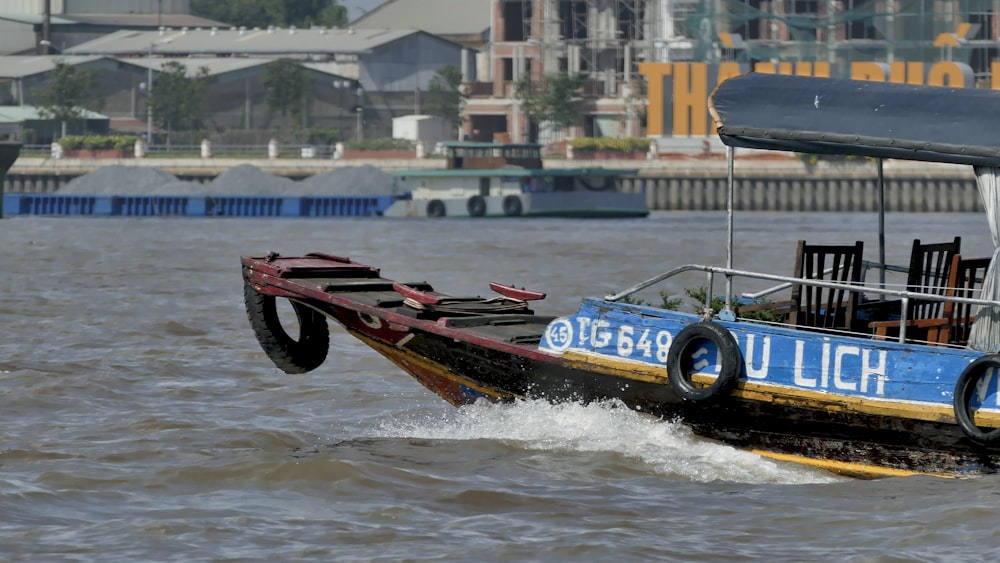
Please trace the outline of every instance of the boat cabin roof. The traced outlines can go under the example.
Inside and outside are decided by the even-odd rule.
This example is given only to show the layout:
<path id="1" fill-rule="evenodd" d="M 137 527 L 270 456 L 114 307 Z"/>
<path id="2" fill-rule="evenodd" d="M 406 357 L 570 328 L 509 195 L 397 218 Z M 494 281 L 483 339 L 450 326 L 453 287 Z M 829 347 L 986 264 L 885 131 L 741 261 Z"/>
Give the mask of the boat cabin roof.
<path id="1" fill-rule="evenodd" d="M 507 167 L 517 167 L 529 169 L 542 169 L 542 151 L 543 145 L 536 143 L 516 143 L 453 141 L 443 143 L 446 155 L 448 169 L 497 169 Z"/>
<path id="2" fill-rule="evenodd" d="M 920 86 L 868 81 L 750 73 L 728 79 L 718 86 L 710 98 L 710 108 L 720 139 L 728 146 L 822 154 L 849 155 L 988 166 L 1000 166 L 1000 92 L 982 89 L 933 86 Z"/>
<path id="3" fill-rule="evenodd" d="M 433 177 L 446 177 L 450 178 L 463 177 L 486 177 L 490 178 L 497 177 L 505 179 L 520 178 L 569 177 L 633 177 L 638 175 L 639 169 L 631 169 L 589 168 L 585 167 L 571 168 L 528 169 L 510 167 L 498 169 L 423 169 L 394 171 L 390 173 L 396 178 L 418 177 L 422 178 Z"/>

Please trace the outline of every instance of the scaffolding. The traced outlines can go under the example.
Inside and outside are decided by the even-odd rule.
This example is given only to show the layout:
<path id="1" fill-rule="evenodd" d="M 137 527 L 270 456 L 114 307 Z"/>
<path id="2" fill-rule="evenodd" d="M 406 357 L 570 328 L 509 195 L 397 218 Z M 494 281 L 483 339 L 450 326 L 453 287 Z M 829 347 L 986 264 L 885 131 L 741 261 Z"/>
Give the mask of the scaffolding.
<path id="1" fill-rule="evenodd" d="M 783 62 L 825 62 L 846 67 L 856 61 L 891 63 L 898 61 L 931 63 L 942 60 L 967 63 L 979 77 L 988 76 L 992 60 L 1000 55 L 1000 6 L 1000 0 L 501 0 L 505 33 L 502 40 L 540 45 L 538 73 L 570 72 L 610 84 L 634 80 L 641 62 L 718 62 L 724 60 Z M 729 39 L 738 41 L 735 49 Z"/>
<path id="2" fill-rule="evenodd" d="M 713 62 L 722 57 L 717 39 L 720 33 L 736 34 L 742 41 L 741 59 L 751 64 L 758 61 L 781 62 L 826 62 L 848 68 L 854 61 L 931 63 L 942 61 L 967 63 L 979 77 L 988 75 L 991 61 L 998 55 L 998 21 L 994 16 L 1000 9 L 1000 2 L 992 0 L 705 0 L 699 3 L 698 9 L 686 16 L 688 29 L 706 30 L 697 39 L 693 60 Z"/>

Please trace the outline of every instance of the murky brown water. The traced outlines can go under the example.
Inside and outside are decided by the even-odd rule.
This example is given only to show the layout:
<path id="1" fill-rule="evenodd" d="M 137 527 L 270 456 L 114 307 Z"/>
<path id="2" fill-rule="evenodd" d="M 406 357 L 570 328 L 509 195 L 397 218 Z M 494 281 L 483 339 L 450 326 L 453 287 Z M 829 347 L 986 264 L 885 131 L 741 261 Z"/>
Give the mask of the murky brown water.
<path id="1" fill-rule="evenodd" d="M 570 313 L 583 295 L 599 295 L 632 285 L 678 263 L 722 261 L 726 225 L 723 214 L 657 213 L 645 221 L 496 220 L 394 221 L 385 220 L 65 219 L 23 217 L 0 220 L 0 331 L 0 552 L 10 561 L 335 560 L 339 561 L 454 560 L 844 560 L 861 561 L 979 559 L 1000 553 L 1000 476 L 961 481 L 922 478 L 852 481 L 695 439 L 684 427 L 609 406 L 481 405 L 456 410 L 336 328 L 329 361 L 314 373 L 293 377 L 275 370 L 256 344 L 243 313 L 239 255 L 328 251 L 380 266 L 388 277 L 431 281 L 441 291 L 486 294 L 486 281 L 512 282 L 549 293 L 540 313 Z M 738 219 L 736 266 L 790 272 L 796 238 L 827 242 L 863 240 L 874 258 L 876 218 L 866 214 L 744 214 Z M 903 259 L 913 236 L 940 241 L 961 233 L 966 253 L 988 254 L 992 246 L 984 218 L 977 215 L 901 215 L 889 217 L 890 258 Z"/>

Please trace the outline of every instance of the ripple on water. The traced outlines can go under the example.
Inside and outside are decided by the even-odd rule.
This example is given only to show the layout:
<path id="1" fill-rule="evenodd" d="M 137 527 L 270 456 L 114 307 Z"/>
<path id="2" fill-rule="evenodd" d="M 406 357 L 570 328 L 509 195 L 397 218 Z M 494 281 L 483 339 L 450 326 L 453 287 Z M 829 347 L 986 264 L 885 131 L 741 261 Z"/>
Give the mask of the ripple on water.
<path id="1" fill-rule="evenodd" d="M 653 277 L 674 263 L 722 262 L 725 213 L 656 213 L 647 221 L 515 221 L 247 220 L 12 218 L 3 220 L 4 286 L 0 322 L 0 522 L 5 560 L 340 560 L 715 560 L 873 560 L 886 557 L 941 560 L 995 556 L 995 508 L 1000 478 L 951 481 L 918 478 L 854 482 L 701 440 L 682 426 L 609 405 L 481 404 L 455 410 L 359 342 L 333 326 L 330 360 L 313 373 L 291 376 L 273 368 L 255 341 L 244 311 L 238 258 L 242 254 L 328 252 L 380 266 L 388 278 L 431 281 L 437 289 L 458 294 L 484 294 L 491 279 L 548 292 L 538 311 L 566 315 L 587 295 L 601 295 Z M 823 243 L 864 238 L 867 248 L 877 248 L 874 214 L 749 214 L 738 217 L 736 267 L 758 264 L 771 271 L 790 271 L 800 226 Z M 887 217 L 889 261 L 905 263 L 913 232 L 937 241 L 959 235 L 971 255 L 992 253 L 992 239 L 981 217 L 931 214 Z M 672 296 L 704 283 L 701 277 L 662 286 Z"/>

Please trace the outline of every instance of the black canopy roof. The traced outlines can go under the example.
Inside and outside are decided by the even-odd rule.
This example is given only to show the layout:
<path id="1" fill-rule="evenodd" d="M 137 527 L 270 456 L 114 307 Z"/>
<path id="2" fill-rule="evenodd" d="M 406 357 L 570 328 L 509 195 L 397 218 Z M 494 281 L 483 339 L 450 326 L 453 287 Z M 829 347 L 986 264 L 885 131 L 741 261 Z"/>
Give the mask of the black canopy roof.
<path id="1" fill-rule="evenodd" d="M 906 85 L 878 82 L 751 73 L 728 79 L 717 87 L 708 102 L 721 140 L 729 146 L 823 154 L 839 154 L 977 165 L 1000 166 L 1000 92 L 980 89 Z"/>

